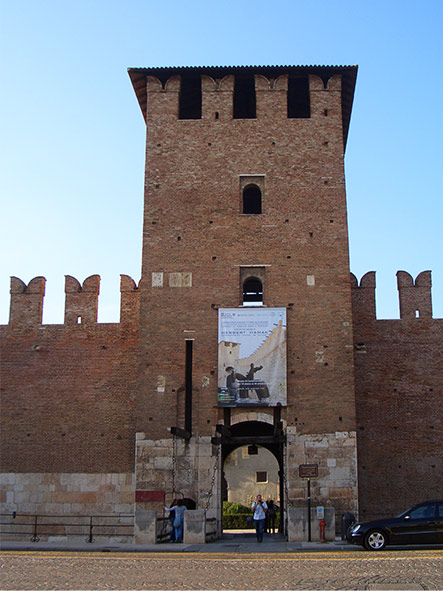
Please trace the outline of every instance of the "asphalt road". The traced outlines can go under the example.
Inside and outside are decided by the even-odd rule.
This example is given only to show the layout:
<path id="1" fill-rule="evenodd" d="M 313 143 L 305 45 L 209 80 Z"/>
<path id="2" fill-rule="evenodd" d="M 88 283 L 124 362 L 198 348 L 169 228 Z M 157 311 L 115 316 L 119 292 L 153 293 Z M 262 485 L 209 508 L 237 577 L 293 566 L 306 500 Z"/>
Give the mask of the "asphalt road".
<path id="1" fill-rule="evenodd" d="M 0 584 L 1 590 L 139 590 L 143 589 L 168 590 L 284 590 L 288 589 L 299 590 L 399 590 L 443 589 L 443 550 L 407 550 L 403 551 L 384 551 L 380 553 L 358 552 L 342 552 L 259 554 L 228 554 L 218 553 L 178 554 L 164 553 L 40 552 L 4 551 L 1 556 Z"/>

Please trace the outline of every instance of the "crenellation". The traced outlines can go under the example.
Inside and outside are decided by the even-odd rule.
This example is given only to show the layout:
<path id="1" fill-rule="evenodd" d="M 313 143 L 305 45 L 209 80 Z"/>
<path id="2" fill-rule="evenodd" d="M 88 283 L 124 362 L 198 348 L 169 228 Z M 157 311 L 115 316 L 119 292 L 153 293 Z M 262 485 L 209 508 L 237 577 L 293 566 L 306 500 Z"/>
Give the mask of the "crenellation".
<path id="1" fill-rule="evenodd" d="M 121 293 L 120 308 L 120 323 L 123 325 L 133 325 L 134 327 L 138 325 L 140 300 L 140 294 L 139 287 L 132 278 L 127 275 L 121 275 L 120 288 Z"/>
<path id="2" fill-rule="evenodd" d="M 147 76 L 146 79 L 146 84 L 147 92 L 159 92 L 164 90 L 164 88 L 161 81 L 157 78 L 153 76 Z"/>
<path id="3" fill-rule="evenodd" d="M 266 119 L 272 111 L 275 117 L 280 119 L 287 118 L 287 76 L 279 82 L 278 86 L 276 87 L 273 80 L 261 75 L 255 75 L 256 104 L 256 117 L 260 120 Z"/>
<path id="4" fill-rule="evenodd" d="M 65 309 L 64 320 L 65 324 L 93 324 L 97 322 L 98 306 L 98 300 L 100 284 L 100 275 L 93 275 L 84 280 L 82 286 L 78 280 L 69 275 L 65 275 Z"/>
<path id="5" fill-rule="evenodd" d="M 32 279 L 27 286 L 21 279 L 15 277 L 11 277 L 10 290 L 11 297 L 10 302 L 10 308 L 9 325 L 14 326 L 20 325 L 27 326 L 38 325 L 42 323 L 43 307 L 43 303 L 45 292 L 46 278 L 39 276 Z"/>
<path id="6" fill-rule="evenodd" d="M 397 271 L 397 283 L 399 295 L 400 315 L 400 319 L 408 320 L 421 318 L 432 318 L 432 301 L 431 290 L 432 284 L 431 275 L 431 271 L 427 270 L 420 273 L 416 278 L 415 282 L 410 274 L 404 271 Z"/>
<path id="7" fill-rule="evenodd" d="M 202 119 L 208 121 L 225 120 L 231 120 L 233 115 L 233 101 L 235 90 L 235 82 L 237 74 L 226 75 L 218 78 L 202 73 L 200 76 L 202 101 L 201 116 L 192 119 Z M 146 99 L 147 103 L 142 110 L 147 112 L 147 118 L 153 120 L 159 117 L 174 118 L 178 120 L 182 75 L 171 75 L 163 81 L 154 76 L 146 76 Z M 255 74 L 254 78 L 256 101 L 256 115 L 252 119 L 266 119 L 271 113 L 274 118 L 287 118 L 287 103 L 289 74 L 284 73 L 274 77 L 263 74 Z M 335 112 L 341 119 L 341 101 L 342 75 L 322 76 L 308 74 L 307 78 L 309 86 L 310 101 L 312 105 L 312 115 L 303 116 L 304 119 Z M 299 79 L 304 74 L 296 74 Z"/>
<path id="8" fill-rule="evenodd" d="M 340 75 L 333 75 L 328 79 L 327 83 L 327 87 L 328 91 L 342 91 L 342 76 Z"/>
<path id="9" fill-rule="evenodd" d="M 11 277 L 10 298 L 10 314 L 8 326 L 15 329 L 20 328 L 31 328 L 42 324 L 46 280 L 42 275 L 32 279 L 27 286 L 19 277 Z M 93 275 L 87 278 L 82 284 L 73 276 L 65 275 L 65 324 L 72 326 L 81 324 L 90 326 L 97 323 L 99 289 L 100 285 L 100 275 Z M 124 326 L 132 325 L 135 329 L 138 324 L 140 296 L 140 286 L 129 275 L 121 275 L 120 288 L 120 323 Z"/>
<path id="10" fill-rule="evenodd" d="M 408 320 L 422 318 L 432 319 L 432 300 L 431 289 L 432 285 L 431 272 L 429 270 L 421 272 L 416 278 L 415 283 L 413 278 L 409 273 L 400 270 L 396 273 L 399 298 L 400 320 Z M 376 320 L 376 302 L 375 298 L 376 280 L 375 272 L 371 271 L 362 276 L 359 285 L 357 278 L 351 272 L 351 285 L 354 322 L 364 322 L 372 320 Z"/>
<path id="11" fill-rule="evenodd" d="M 309 76 L 309 83 L 310 93 L 318 91 L 322 92 L 326 90 L 326 85 L 324 81 L 320 76 L 311 74 Z"/>
<path id="12" fill-rule="evenodd" d="M 354 322 L 369 321 L 376 319 L 376 301 L 375 297 L 376 279 L 375 272 L 371 271 L 362 276 L 359 286 L 356 276 L 351 273 L 352 302 Z"/>

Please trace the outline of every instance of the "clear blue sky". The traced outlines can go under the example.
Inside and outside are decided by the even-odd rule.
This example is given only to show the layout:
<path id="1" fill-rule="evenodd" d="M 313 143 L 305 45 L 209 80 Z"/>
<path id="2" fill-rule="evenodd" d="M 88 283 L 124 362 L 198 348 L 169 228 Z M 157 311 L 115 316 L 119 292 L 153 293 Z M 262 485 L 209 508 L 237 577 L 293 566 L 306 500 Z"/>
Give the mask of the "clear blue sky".
<path id="1" fill-rule="evenodd" d="M 117 321 L 119 316 L 119 273 L 140 279 L 145 125 L 127 74 L 127 67 L 210 65 L 359 65 L 359 70 L 346 156 L 347 191 L 349 218 L 351 269 L 358 278 L 371 269 L 377 271 L 377 306 L 379 318 L 399 318 L 395 272 L 401 268 L 415 276 L 423 270 L 432 269 L 434 316 L 443 317 L 442 197 L 443 95 L 442 57 L 443 1 L 439 0 L 266 0 L 163 0 L 2 0 L 0 4 L 0 105 L 0 188 L 1 210 L 0 323 L 8 323 L 10 275 L 16 275 L 26 283 L 39 274 L 47 277 L 44 320 L 47 324 L 63 322 L 64 274 L 74 275 L 80 282 L 95 272 L 102 277 L 98 321 Z"/>

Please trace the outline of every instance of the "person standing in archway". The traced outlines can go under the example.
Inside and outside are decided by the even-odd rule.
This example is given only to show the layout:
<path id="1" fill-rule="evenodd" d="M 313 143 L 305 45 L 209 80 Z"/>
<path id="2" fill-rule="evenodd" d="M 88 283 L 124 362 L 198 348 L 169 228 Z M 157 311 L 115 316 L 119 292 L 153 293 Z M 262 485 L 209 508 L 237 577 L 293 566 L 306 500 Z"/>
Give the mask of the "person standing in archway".
<path id="1" fill-rule="evenodd" d="M 263 501 L 260 494 L 256 496 L 256 500 L 252 503 L 251 508 L 253 512 L 253 519 L 256 531 L 257 541 L 262 543 L 263 537 L 265 523 L 266 513 L 268 509 L 266 502 Z"/>
<path id="2" fill-rule="evenodd" d="M 275 526 L 276 514 L 279 508 L 278 506 L 273 503 L 275 502 L 271 499 L 267 501 L 268 509 L 266 513 L 265 533 L 275 533 Z"/>

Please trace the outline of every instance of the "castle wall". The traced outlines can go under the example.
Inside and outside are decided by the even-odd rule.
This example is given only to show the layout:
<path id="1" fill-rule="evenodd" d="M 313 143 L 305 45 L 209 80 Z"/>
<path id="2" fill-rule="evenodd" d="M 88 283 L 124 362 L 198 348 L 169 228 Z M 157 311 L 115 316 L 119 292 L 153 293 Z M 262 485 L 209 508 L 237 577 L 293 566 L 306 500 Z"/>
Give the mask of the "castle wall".
<path id="1" fill-rule="evenodd" d="M 429 499 L 441 497 L 441 484 L 443 480 L 443 384 L 441 368 L 443 348 L 443 320 L 431 318 L 431 289 L 430 272 L 421 273 L 414 282 L 408 273 L 401 271 L 397 274 L 400 304 L 400 320 L 375 320 L 375 273 L 364 275 L 359 288 L 354 280 L 354 320 L 357 429 L 359 474 L 360 518 L 369 519 L 397 514 L 411 504 Z"/>
<path id="2" fill-rule="evenodd" d="M 134 415 L 138 341 L 136 287 L 130 278 L 122 277 L 122 323 L 98 324 L 96 318 L 99 277 L 94 275 L 81 285 L 72 277 L 66 278 L 66 323 L 62 325 L 42 325 L 34 311 L 41 309 L 44 295 L 44 278 L 30 281 L 31 290 L 15 277 L 11 282 L 11 304 L 10 325 L 0 327 L 2 369 L 1 374 L 2 441 L 1 472 L 6 474 L 0 500 L 7 510 L 26 512 L 41 511 L 46 512 L 61 505 L 75 510 L 98 513 L 125 505 L 128 513 L 130 503 L 127 486 L 131 482 L 134 468 Z M 67 485 L 68 479 L 79 484 L 79 490 Z M 119 492 L 118 479 L 123 479 L 124 486 Z M 37 282 L 40 287 L 37 295 L 34 288 Z M 97 478 L 101 487 L 97 488 Z"/>

